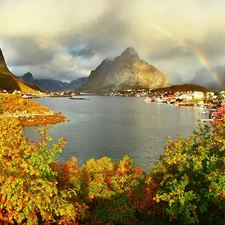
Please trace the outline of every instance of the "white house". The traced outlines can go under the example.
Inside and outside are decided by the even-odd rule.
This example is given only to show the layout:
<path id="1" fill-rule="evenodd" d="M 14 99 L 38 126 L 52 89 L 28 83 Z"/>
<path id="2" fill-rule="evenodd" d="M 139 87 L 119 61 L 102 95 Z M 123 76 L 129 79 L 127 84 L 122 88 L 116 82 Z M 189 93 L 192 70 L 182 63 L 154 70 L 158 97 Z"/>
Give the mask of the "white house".
<path id="1" fill-rule="evenodd" d="M 200 91 L 195 91 L 193 94 L 193 98 L 196 99 L 200 99 L 204 97 L 204 93 Z"/>
<path id="2" fill-rule="evenodd" d="M 176 99 L 190 100 L 191 100 L 193 95 L 190 93 L 186 93 L 188 94 L 183 94 L 176 97 Z"/>

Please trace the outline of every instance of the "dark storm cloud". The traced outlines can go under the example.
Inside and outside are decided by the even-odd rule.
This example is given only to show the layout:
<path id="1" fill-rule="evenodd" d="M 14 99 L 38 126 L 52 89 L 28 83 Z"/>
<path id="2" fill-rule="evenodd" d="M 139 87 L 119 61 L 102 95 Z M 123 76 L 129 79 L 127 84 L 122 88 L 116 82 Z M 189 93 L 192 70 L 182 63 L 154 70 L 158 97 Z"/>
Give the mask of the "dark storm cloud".
<path id="1" fill-rule="evenodd" d="M 91 57 L 95 54 L 102 54 L 103 58 L 107 57 L 111 54 L 118 52 L 118 48 L 121 51 L 130 46 L 132 42 L 130 37 L 133 37 L 132 30 L 132 23 L 130 23 L 131 15 L 131 11 L 133 7 L 135 1 L 131 0 L 128 5 L 127 2 L 113 0 L 114 4 L 110 4 L 106 7 L 104 12 L 98 17 L 82 28 L 78 35 L 75 31 L 74 35 L 67 35 L 64 37 L 67 42 L 72 49 L 70 52 L 73 56 Z M 80 49 L 79 50 L 79 46 L 86 46 Z M 126 8 L 126 10 L 123 9 Z"/>

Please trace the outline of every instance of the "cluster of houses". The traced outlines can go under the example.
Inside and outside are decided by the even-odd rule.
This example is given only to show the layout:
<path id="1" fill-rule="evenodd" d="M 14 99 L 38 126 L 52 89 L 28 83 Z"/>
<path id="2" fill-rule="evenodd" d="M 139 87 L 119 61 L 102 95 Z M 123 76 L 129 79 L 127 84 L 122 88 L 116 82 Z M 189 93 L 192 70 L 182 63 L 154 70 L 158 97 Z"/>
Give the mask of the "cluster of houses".
<path id="1" fill-rule="evenodd" d="M 211 98 L 215 94 L 212 92 L 204 94 L 204 93 L 200 91 L 196 91 L 192 92 L 190 91 L 186 93 L 179 92 L 173 93 L 172 92 L 161 94 L 157 94 L 150 96 L 146 97 L 145 100 L 147 102 L 167 103 L 172 104 L 176 104 L 189 105 L 197 103 L 193 100 L 205 100 Z"/>
<path id="2" fill-rule="evenodd" d="M 168 103 L 173 104 L 173 103 L 180 104 L 192 104 L 196 103 L 196 99 L 197 100 L 210 103 L 214 103 L 225 101 L 225 91 L 218 91 L 214 92 L 212 91 L 205 93 L 198 91 L 177 92 L 173 93 L 174 92 L 168 92 L 162 93 L 156 92 L 150 89 L 130 89 L 126 90 L 123 90 L 106 94 L 103 95 L 112 96 L 137 97 L 145 97 L 145 101 L 148 102 Z M 21 96 L 28 99 L 30 98 L 37 97 L 56 97 L 67 96 L 78 95 L 81 93 L 75 92 L 70 91 L 68 92 L 54 92 L 46 93 L 38 91 L 37 91 L 33 93 L 22 93 L 16 90 L 12 93 Z M 3 90 L 2 93 L 6 94 L 9 93 L 5 90 Z"/>
<path id="3" fill-rule="evenodd" d="M 225 93 L 224 91 L 220 91 L 214 92 L 212 91 L 205 93 L 201 91 L 193 91 L 181 92 L 181 91 L 173 93 L 174 92 L 168 92 L 163 93 L 155 92 L 150 89 L 128 89 L 130 90 L 126 90 L 114 92 L 106 95 L 112 96 L 116 96 L 137 97 L 145 97 L 145 100 L 150 102 L 151 101 L 170 103 L 179 102 L 189 102 L 197 100 L 202 100 L 206 101 L 217 102 L 218 100 L 225 99 Z"/>

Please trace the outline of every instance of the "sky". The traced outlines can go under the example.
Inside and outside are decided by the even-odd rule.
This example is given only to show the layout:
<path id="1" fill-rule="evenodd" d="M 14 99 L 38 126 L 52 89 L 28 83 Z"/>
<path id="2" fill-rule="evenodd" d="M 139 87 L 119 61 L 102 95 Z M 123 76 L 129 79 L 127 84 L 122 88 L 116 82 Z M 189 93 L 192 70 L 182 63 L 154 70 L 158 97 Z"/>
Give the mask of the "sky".
<path id="1" fill-rule="evenodd" d="M 128 47 L 133 47 L 141 58 L 162 71 L 169 79 L 173 76 L 182 76 L 184 81 L 194 76 L 196 72 L 202 68 L 210 69 L 216 66 L 225 64 L 225 0 L 219 0 L 68 0 L 64 1 L 58 0 L 0 0 L 0 47 L 3 52 L 7 65 L 13 74 L 21 76 L 28 72 L 32 72 L 34 79 L 47 78 L 71 82 L 70 81 L 82 77 L 86 77 L 106 58 L 112 58 L 118 56 Z"/>

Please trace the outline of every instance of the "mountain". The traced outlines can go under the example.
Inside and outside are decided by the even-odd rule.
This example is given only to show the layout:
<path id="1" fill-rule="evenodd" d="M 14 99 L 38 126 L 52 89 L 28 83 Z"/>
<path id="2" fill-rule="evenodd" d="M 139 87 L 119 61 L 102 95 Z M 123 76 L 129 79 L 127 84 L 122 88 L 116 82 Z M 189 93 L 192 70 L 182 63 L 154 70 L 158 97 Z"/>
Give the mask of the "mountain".
<path id="1" fill-rule="evenodd" d="M 68 83 L 67 82 L 63 82 L 58 80 L 50 79 L 39 79 L 35 80 L 38 85 L 38 86 L 47 91 L 54 92 L 60 91 L 64 91 L 65 90 L 65 86 L 68 86 Z"/>
<path id="2" fill-rule="evenodd" d="M 0 50 L 0 91 L 1 91 L 5 90 L 9 92 L 13 92 L 15 90 L 23 92 L 23 93 L 28 92 L 35 92 L 36 89 L 33 88 L 27 85 L 20 80 L 14 75 L 10 72 L 5 61 L 1 48 Z"/>
<path id="3" fill-rule="evenodd" d="M 31 87 L 35 88 L 37 90 L 41 91 L 45 90 L 39 87 L 39 86 L 34 79 L 32 74 L 29 72 L 27 72 L 27 73 L 20 77 L 17 77 L 26 84 L 30 86 Z"/>
<path id="4" fill-rule="evenodd" d="M 199 84 L 208 88 L 208 89 L 215 90 L 224 90 L 225 88 L 225 66 L 216 66 L 210 70 L 204 69 L 198 70 L 190 83 L 193 84 Z"/>
<path id="5" fill-rule="evenodd" d="M 27 73 L 20 77 L 17 77 L 24 82 L 24 83 L 32 85 L 37 85 L 37 84 L 34 79 L 32 74 L 29 72 L 27 72 Z"/>
<path id="6" fill-rule="evenodd" d="M 124 89 L 137 88 L 156 88 L 169 86 L 171 85 L 169 81 L 165 75 L 153 66 L 144 61 L 140 59 L 134 48 L 129 47 L 121 55 L 113 59 L 106 58 L 95 70 L 91 71 L 89 76 L 81 86 L 79 90 L 83 92 L 95 92 L 102 93 L 111 92 Z"/>
<path id="7" fill-rule="evenodd" d="M 88 77 L 82 77 L 75 80 L 72 80 L 69 84 L 69 89 L 71 90 L 75 90 L 81 85 L 82 85 L 87 78 Z"/>
<path id="8" fill-rule="evenodd" d="M 29 85 L 32 85 L 39 86 L 37 87 L 41 90 L 57 92 L 58 91 L 75 91 L 77 87 L 78 87 L 84 82 L 86 78 L 85 77 L 74 80 L 69 83 L 67 82 L 63 82 L 59 80 L 49 79 L 34 79 L 32 74 L 29 72 L 27 72 L 27 73 L 20 77 L 17 77 L 25 83 Z"/>
<path id="9" fill-rule="evenodd" d="M 86 77 L 82 77 L 72 81 L 69 83 L 67 82 L 63 82 L 59 80 L 47 79 L 35 79 L 35 83 L 36 82 L 38 86 L 47 91 L 51 91 L 55 92 L 60 91 L 74 91 L 85 81 Z"/>

